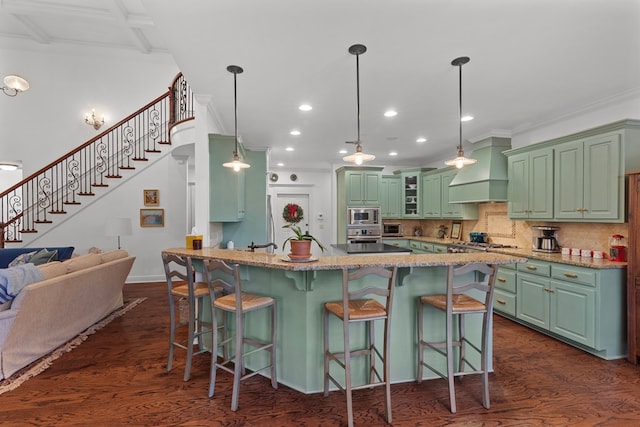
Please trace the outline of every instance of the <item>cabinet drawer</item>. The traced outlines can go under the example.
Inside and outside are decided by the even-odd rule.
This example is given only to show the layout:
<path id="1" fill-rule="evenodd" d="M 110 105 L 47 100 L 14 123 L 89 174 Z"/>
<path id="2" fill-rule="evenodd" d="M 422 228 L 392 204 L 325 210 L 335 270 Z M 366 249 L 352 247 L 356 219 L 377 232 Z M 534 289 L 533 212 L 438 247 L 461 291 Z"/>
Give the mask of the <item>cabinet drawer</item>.
<path id="1" fill-rule="evenodd" d="M 436 253 L 440 254 L 441 253 L 447 253 L 447 247 L 443 245 L 435 244 L 433 246 L 433 252 Z"/>
<path id="2" fill-rule="evenodd" d="M 496 276 L 495 285 L 496 289 L 501 289 L 509 292 L 516 293 L 516 272 L 513 270 L 506 270 L 499 268 Z"/>
<path id="3" fill-rule="evenodd" d="M 546 277 L 550 277 L 551 264 L 545 262 L 529 259 L 526 263 L 518 264 L 517 267 L 517 271 Z"/>
<path id="4" fill-rule="evenodd" d="M 501 312 L 515 317 L 516 313 L 516 295 L 512 293 L 503 291 L 500 289 L 495 289 L 493 296 L 493 307 L 495 311 Z"/>
<path id="5" fill-rule="evenodd" d="M 421 242 L 417 241 L 410 241 L 409 244 L 409 248 L 418 250 L 422 250 L 422 246 Z"/>
<path id="6" fill-rule="evenodd" d="M 419 247 L 420 247 L 420 249 L 431 253 L 434 252 L 434 245 L 435 244 L 422 242 Z"/>
<path id="7" fill-rule="evenodd" d="M 596 283 L 596 278 L 597 272 L 592 269 L 588 269 L 559 264 L 558 265 L 554 264 L 551 268 L 551 278 L 557 279 L 573 283 L 577 283 L 589 286 L 595 287 Z"/>

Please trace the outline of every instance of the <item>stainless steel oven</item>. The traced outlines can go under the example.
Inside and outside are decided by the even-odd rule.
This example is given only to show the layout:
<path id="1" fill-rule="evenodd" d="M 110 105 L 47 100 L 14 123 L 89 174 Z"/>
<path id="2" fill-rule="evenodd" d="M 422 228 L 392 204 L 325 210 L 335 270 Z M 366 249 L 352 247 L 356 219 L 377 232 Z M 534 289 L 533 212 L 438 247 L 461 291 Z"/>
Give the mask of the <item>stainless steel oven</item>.
<path id="1" fill-rule="evenodd" d="M 347 222 L 348 226 L 373 225 L 380 225 L 380 207 L 348 207 L 347 210 Z"/>
<path id="2" fill-rule="evenodd" d="M 347 227 L 347 235 L 346 237 L 347 243 L 381 243 L 381 230 L 380 225 L 365 225 L 363 226 L 351 226 Z"/>

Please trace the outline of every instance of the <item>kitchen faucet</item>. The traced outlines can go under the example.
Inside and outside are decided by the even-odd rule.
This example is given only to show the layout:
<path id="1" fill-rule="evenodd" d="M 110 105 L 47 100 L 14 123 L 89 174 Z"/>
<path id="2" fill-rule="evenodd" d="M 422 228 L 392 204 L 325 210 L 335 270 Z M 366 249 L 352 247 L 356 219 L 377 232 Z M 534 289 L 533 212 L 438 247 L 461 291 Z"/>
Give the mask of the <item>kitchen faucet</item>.
<path id="1" fill-rule="evenodd" d="M 247 247 L 252 251 L 250 252 L 255 252 L 255 249 L 260 248 L 266 248 L 273 247 L 273 249 L 271 252 L 277 249 L 277 245 L 274 243 L 269 243 L 262 245 L 257 245 L 253 242 Z"/>

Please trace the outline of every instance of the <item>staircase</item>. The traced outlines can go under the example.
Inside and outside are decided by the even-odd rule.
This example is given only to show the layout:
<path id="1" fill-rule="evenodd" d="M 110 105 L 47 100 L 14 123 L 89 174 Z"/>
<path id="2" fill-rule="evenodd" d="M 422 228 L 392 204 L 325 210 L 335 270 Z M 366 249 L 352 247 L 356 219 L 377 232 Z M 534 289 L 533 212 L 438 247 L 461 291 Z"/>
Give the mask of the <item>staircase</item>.
<path id="1" fill-rule="evenodd" d="M 116 185 L 132 175 L 130 171 L 146 167 L 151 159 L 169 145 L 171 128 L 193 118 L 193 93 L 180 72 L 174 79 L 168 91 L 116 124 L 0 194 L 0 247 L 4 247 L 6 243 L 21 243 L 25 233 L 37 233 L 40 224 L 53 224 L 58 216 L 67 214 L 76 206 L 105 193 L 110 185 Z"/>

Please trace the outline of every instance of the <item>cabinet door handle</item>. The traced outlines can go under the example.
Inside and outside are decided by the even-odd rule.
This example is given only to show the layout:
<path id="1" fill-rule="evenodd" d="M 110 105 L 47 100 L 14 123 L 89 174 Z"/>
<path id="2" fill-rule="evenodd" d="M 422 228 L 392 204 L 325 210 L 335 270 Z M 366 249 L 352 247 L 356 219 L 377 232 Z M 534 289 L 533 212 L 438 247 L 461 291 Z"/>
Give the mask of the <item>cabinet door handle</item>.
<path id="1" fill-rule="evenodd" d="M 532 265 L 527 265 L 527 269 L 532 270 L 537 270 L 537 267 Z"/>
<path id="2" fill-rule="evenodd" d="M 498 277 L 495 279 L 501 282 L 506 282 L 506 279 L 501 277 Z"/>
<path id="3" fill-rule="evenodd" d="M 496 301 L 500 304 L 501 304 L 505 305 L 506 303 L 506 301 L 502 299 L 497 299 Z"/>
<path id="4" fill-rule="evenodd" d="M 576 278 L 578 277 L 577 274 L 573 273 L 564 273 L 564 277 L 565 276 L 569 278 Z"/>
<path id="5" fill-rule="evenodd" d="M 554 292 L 553 289 L 549 288 L 543 288 L 545 292 L 552 293 Z"/>

